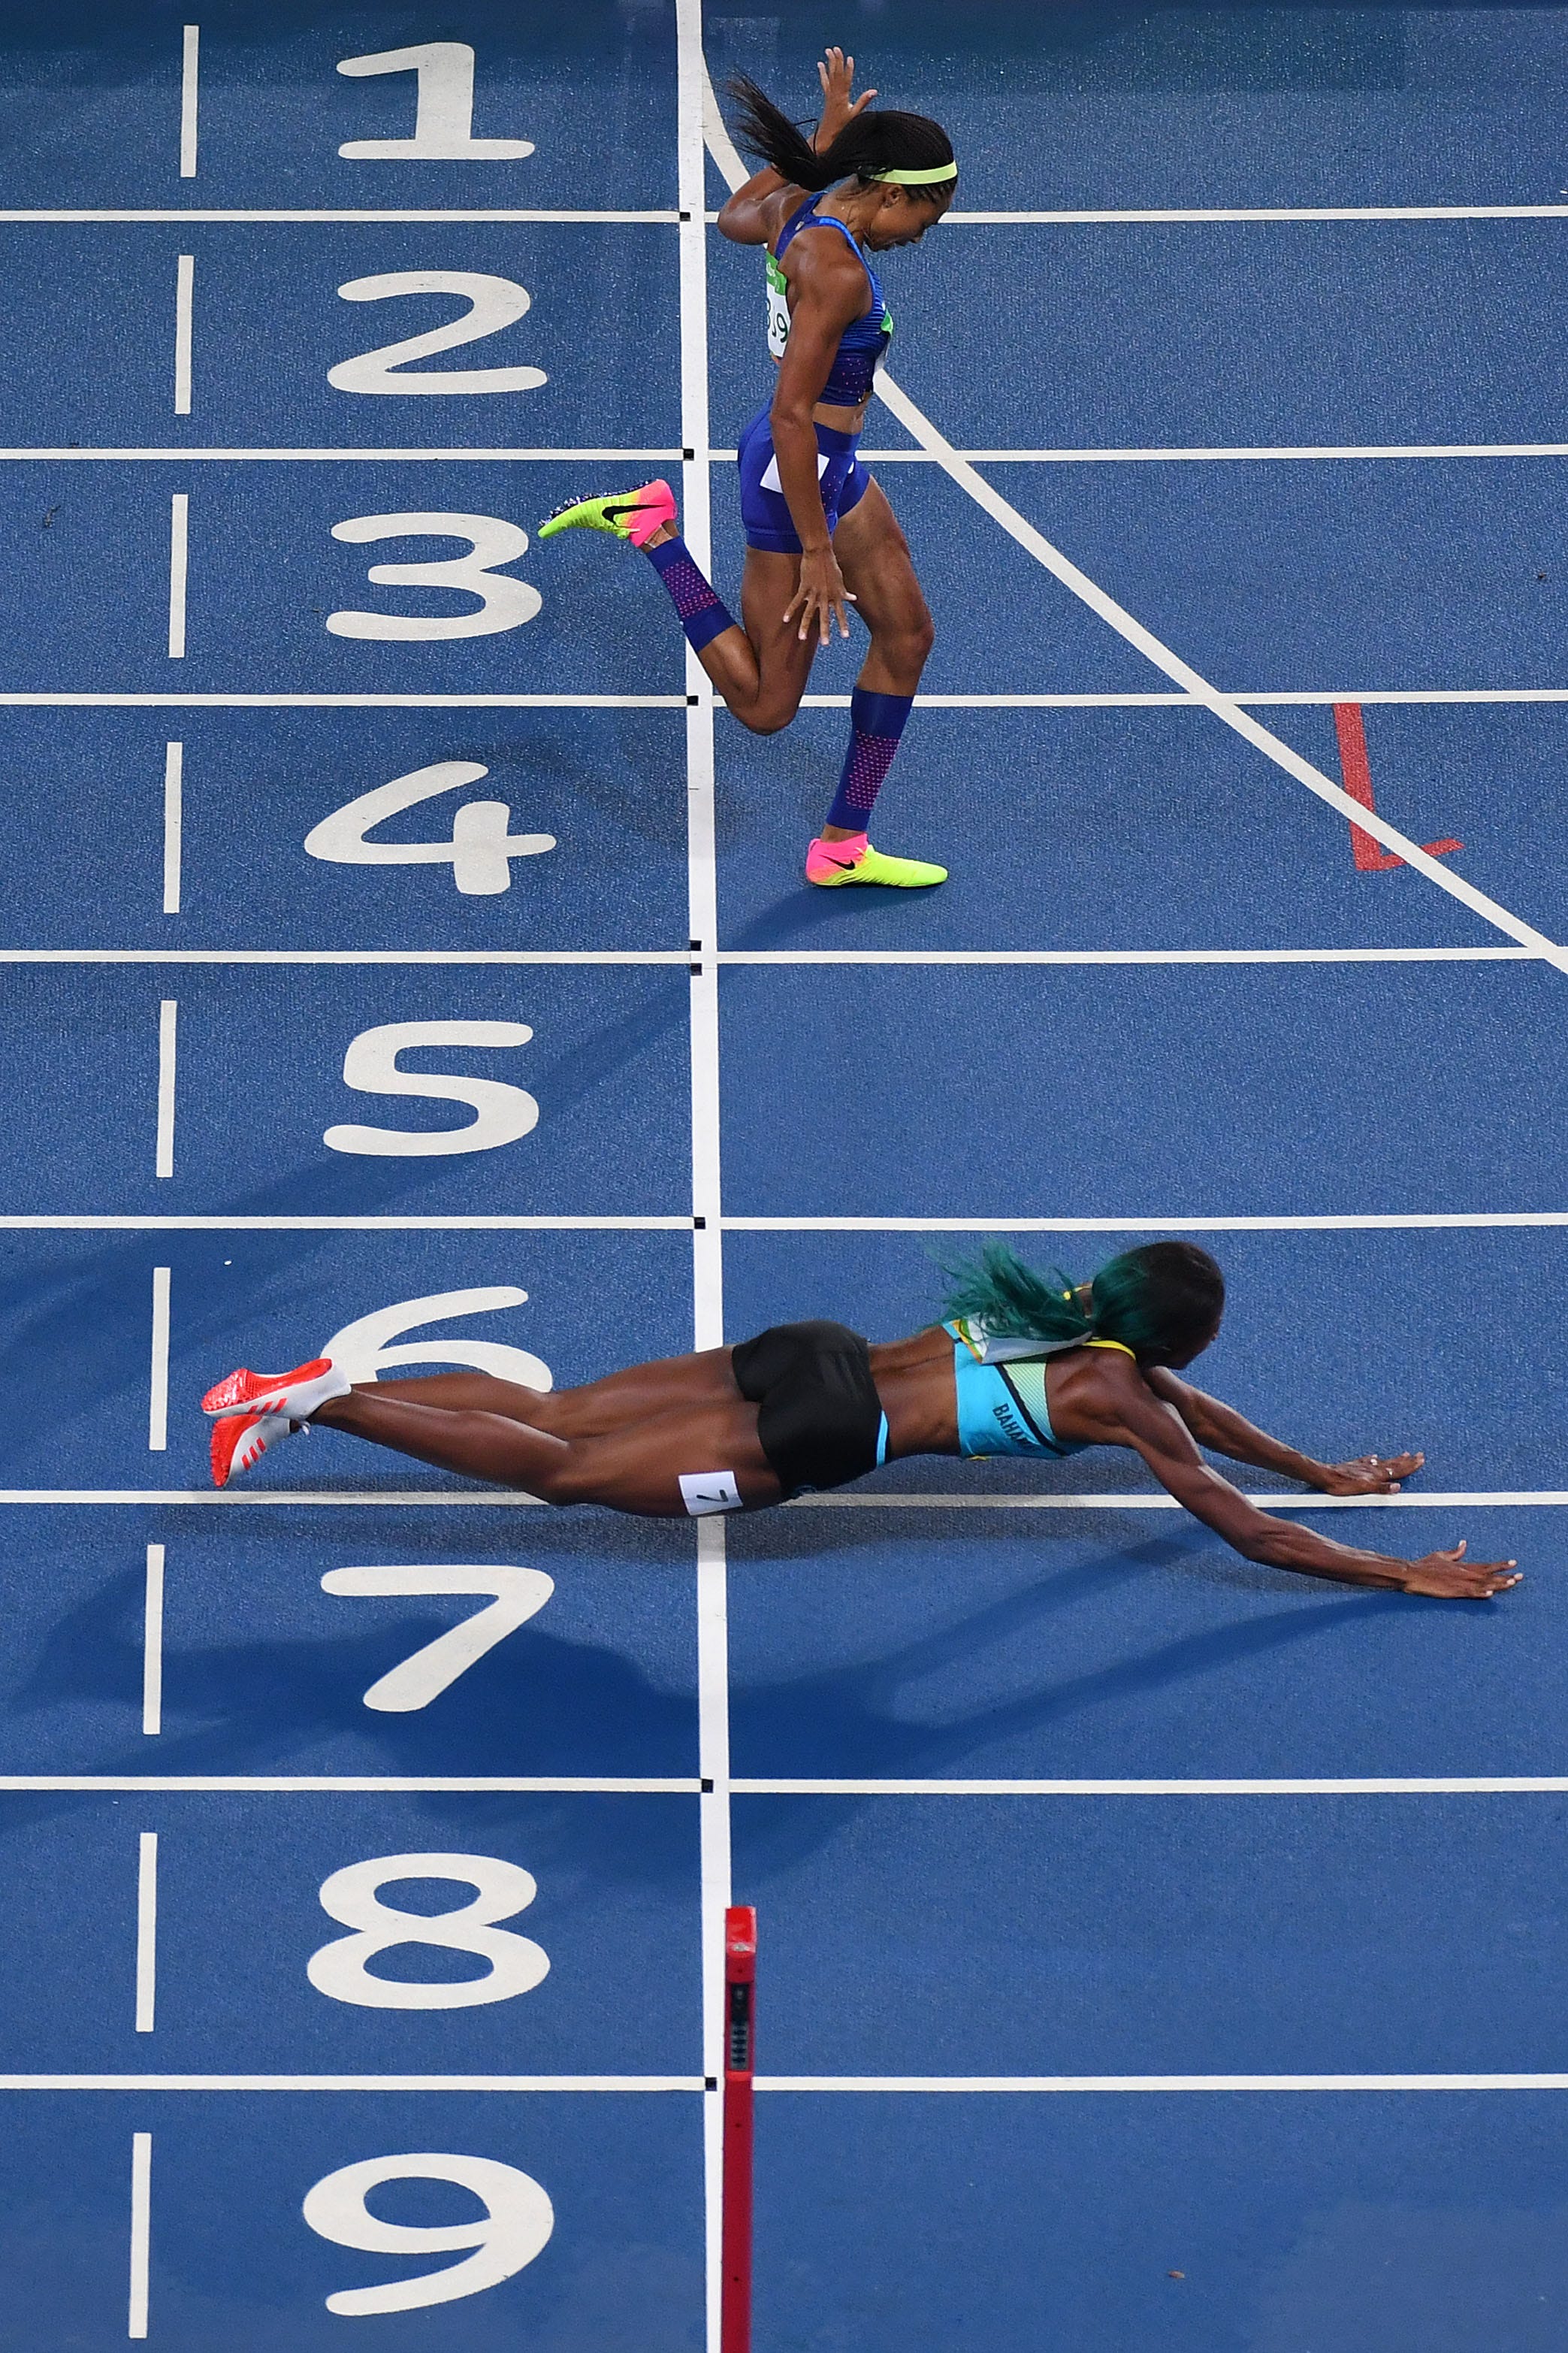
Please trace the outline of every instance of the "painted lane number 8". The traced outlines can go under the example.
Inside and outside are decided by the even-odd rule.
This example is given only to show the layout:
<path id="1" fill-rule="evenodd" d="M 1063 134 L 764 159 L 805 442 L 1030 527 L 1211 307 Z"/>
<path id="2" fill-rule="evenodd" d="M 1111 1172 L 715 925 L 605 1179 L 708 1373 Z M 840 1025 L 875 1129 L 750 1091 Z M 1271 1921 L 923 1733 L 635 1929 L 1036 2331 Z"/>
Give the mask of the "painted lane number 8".
<path id="1" fill-rule="evenodd" d="M 439 2010 L 466 2008 L 510 2000 L 534 1989 L 549 1972 L 549 1957 L 535 1941 L 496 1925 L 525 1909 L 535 1899 L 536 1883 L 527 1870 L 497 1857 L 432 1852 L 371 1858 L 331 1873 L 319 1891 L 322 1910 L 354 1933 L 328 1942 L 310 1957 L 306 1973 L 318 1992 L 340 2002 L 387 2010 Z M 367 1965 L 381 1955 L 411 1945 L 472 1956 L 489 1964 L 483 1975 L 457 1980 L 415 1981 L 375 1975 Z M 435 1879 L 472 1888 L 471 1901 L 436 1914 L 411 1912 L 383 1901 L 379 1890 L 392 1883 Z"/>

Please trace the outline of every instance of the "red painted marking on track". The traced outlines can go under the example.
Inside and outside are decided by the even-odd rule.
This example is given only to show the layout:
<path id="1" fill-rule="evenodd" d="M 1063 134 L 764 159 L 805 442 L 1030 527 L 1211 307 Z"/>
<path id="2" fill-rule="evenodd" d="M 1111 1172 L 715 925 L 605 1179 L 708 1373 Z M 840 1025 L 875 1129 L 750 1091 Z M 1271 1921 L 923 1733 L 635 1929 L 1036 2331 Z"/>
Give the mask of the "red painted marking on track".
<path id="1" fill-rule="evenodd" d="M 1334 704 L 1333 708 L 1344 791 L 1361 806 L 1375 815 L 1375 803 L 1361 706 L 1353 703 Z M 1373 837 L 1352 823 L 1350 829 L 1353 860 L 1358 871 L 1384 871 L 1403 867 L 1407 861 L 1384 850 Z M 1436 856 L 1456 852 L 1464 847 L 1460 840 L 1446 839 L 1421 845 L 1427 854 Z"/>

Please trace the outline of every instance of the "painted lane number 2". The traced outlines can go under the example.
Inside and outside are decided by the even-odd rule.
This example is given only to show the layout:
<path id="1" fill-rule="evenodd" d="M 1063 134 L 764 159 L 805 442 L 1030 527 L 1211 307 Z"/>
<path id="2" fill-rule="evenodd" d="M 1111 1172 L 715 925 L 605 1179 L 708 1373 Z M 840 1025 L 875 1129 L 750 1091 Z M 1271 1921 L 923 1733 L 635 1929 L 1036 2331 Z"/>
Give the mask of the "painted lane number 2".
<path id="1" fill-rule="evenodd" d="M 337 289 L 342 299 L 358 303 L 423 295 L 450 294 L 468 302 L 468 312 L 448 322 L 338 363 L 328 371 L 328 382 L 338 391 L 366 396 L 488 395 L 535 389 L 548 381 L 546 374 L 537 366 L 522 364 L 453 371 L 413 368 L 411 362 L 496 334 L 522 317 L 531 305 L 528 291 L 513 280 L 489 274 L 452 270 L 389 272 L 353 280 Z"/>

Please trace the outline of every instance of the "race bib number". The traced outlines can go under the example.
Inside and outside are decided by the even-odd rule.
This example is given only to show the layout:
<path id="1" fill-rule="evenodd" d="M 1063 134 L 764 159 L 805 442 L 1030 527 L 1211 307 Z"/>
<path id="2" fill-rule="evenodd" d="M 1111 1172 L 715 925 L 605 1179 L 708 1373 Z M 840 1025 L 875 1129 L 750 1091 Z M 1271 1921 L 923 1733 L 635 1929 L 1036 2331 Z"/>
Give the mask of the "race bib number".
<path id="1" fill-rule="evenodd" d="M 770 354 L 776 361 L 782 360 L 788 340 L 790 322 L 787 282 L 780 265 L 770 252 L 766 257 L 767 337 Z"/>

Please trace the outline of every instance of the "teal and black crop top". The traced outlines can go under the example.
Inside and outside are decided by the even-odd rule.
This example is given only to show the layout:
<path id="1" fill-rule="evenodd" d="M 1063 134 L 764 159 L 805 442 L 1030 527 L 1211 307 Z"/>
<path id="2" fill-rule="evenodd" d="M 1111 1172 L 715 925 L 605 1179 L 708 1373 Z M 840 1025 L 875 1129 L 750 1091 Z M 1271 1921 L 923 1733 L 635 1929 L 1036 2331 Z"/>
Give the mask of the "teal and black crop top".
<path id="1" fill-rule="evenodd" d="M 1100 1339 L 1051 1343 L 988 1337 L 984 1327 L 964 1317 L 942 1324 L 954 1341 L 954 1377 L 960 1452 L 967 1458 L 1040 1454 L 1062 1459 L 1084 1451 L 1089 1441 L 1068 1441 L 1057 1437 L 1050 1421 L 1046 1373 L 1050 1357 L 1076 1346 L 1112 1348 L 1132 1355 L 1122 1344 Z"/>

